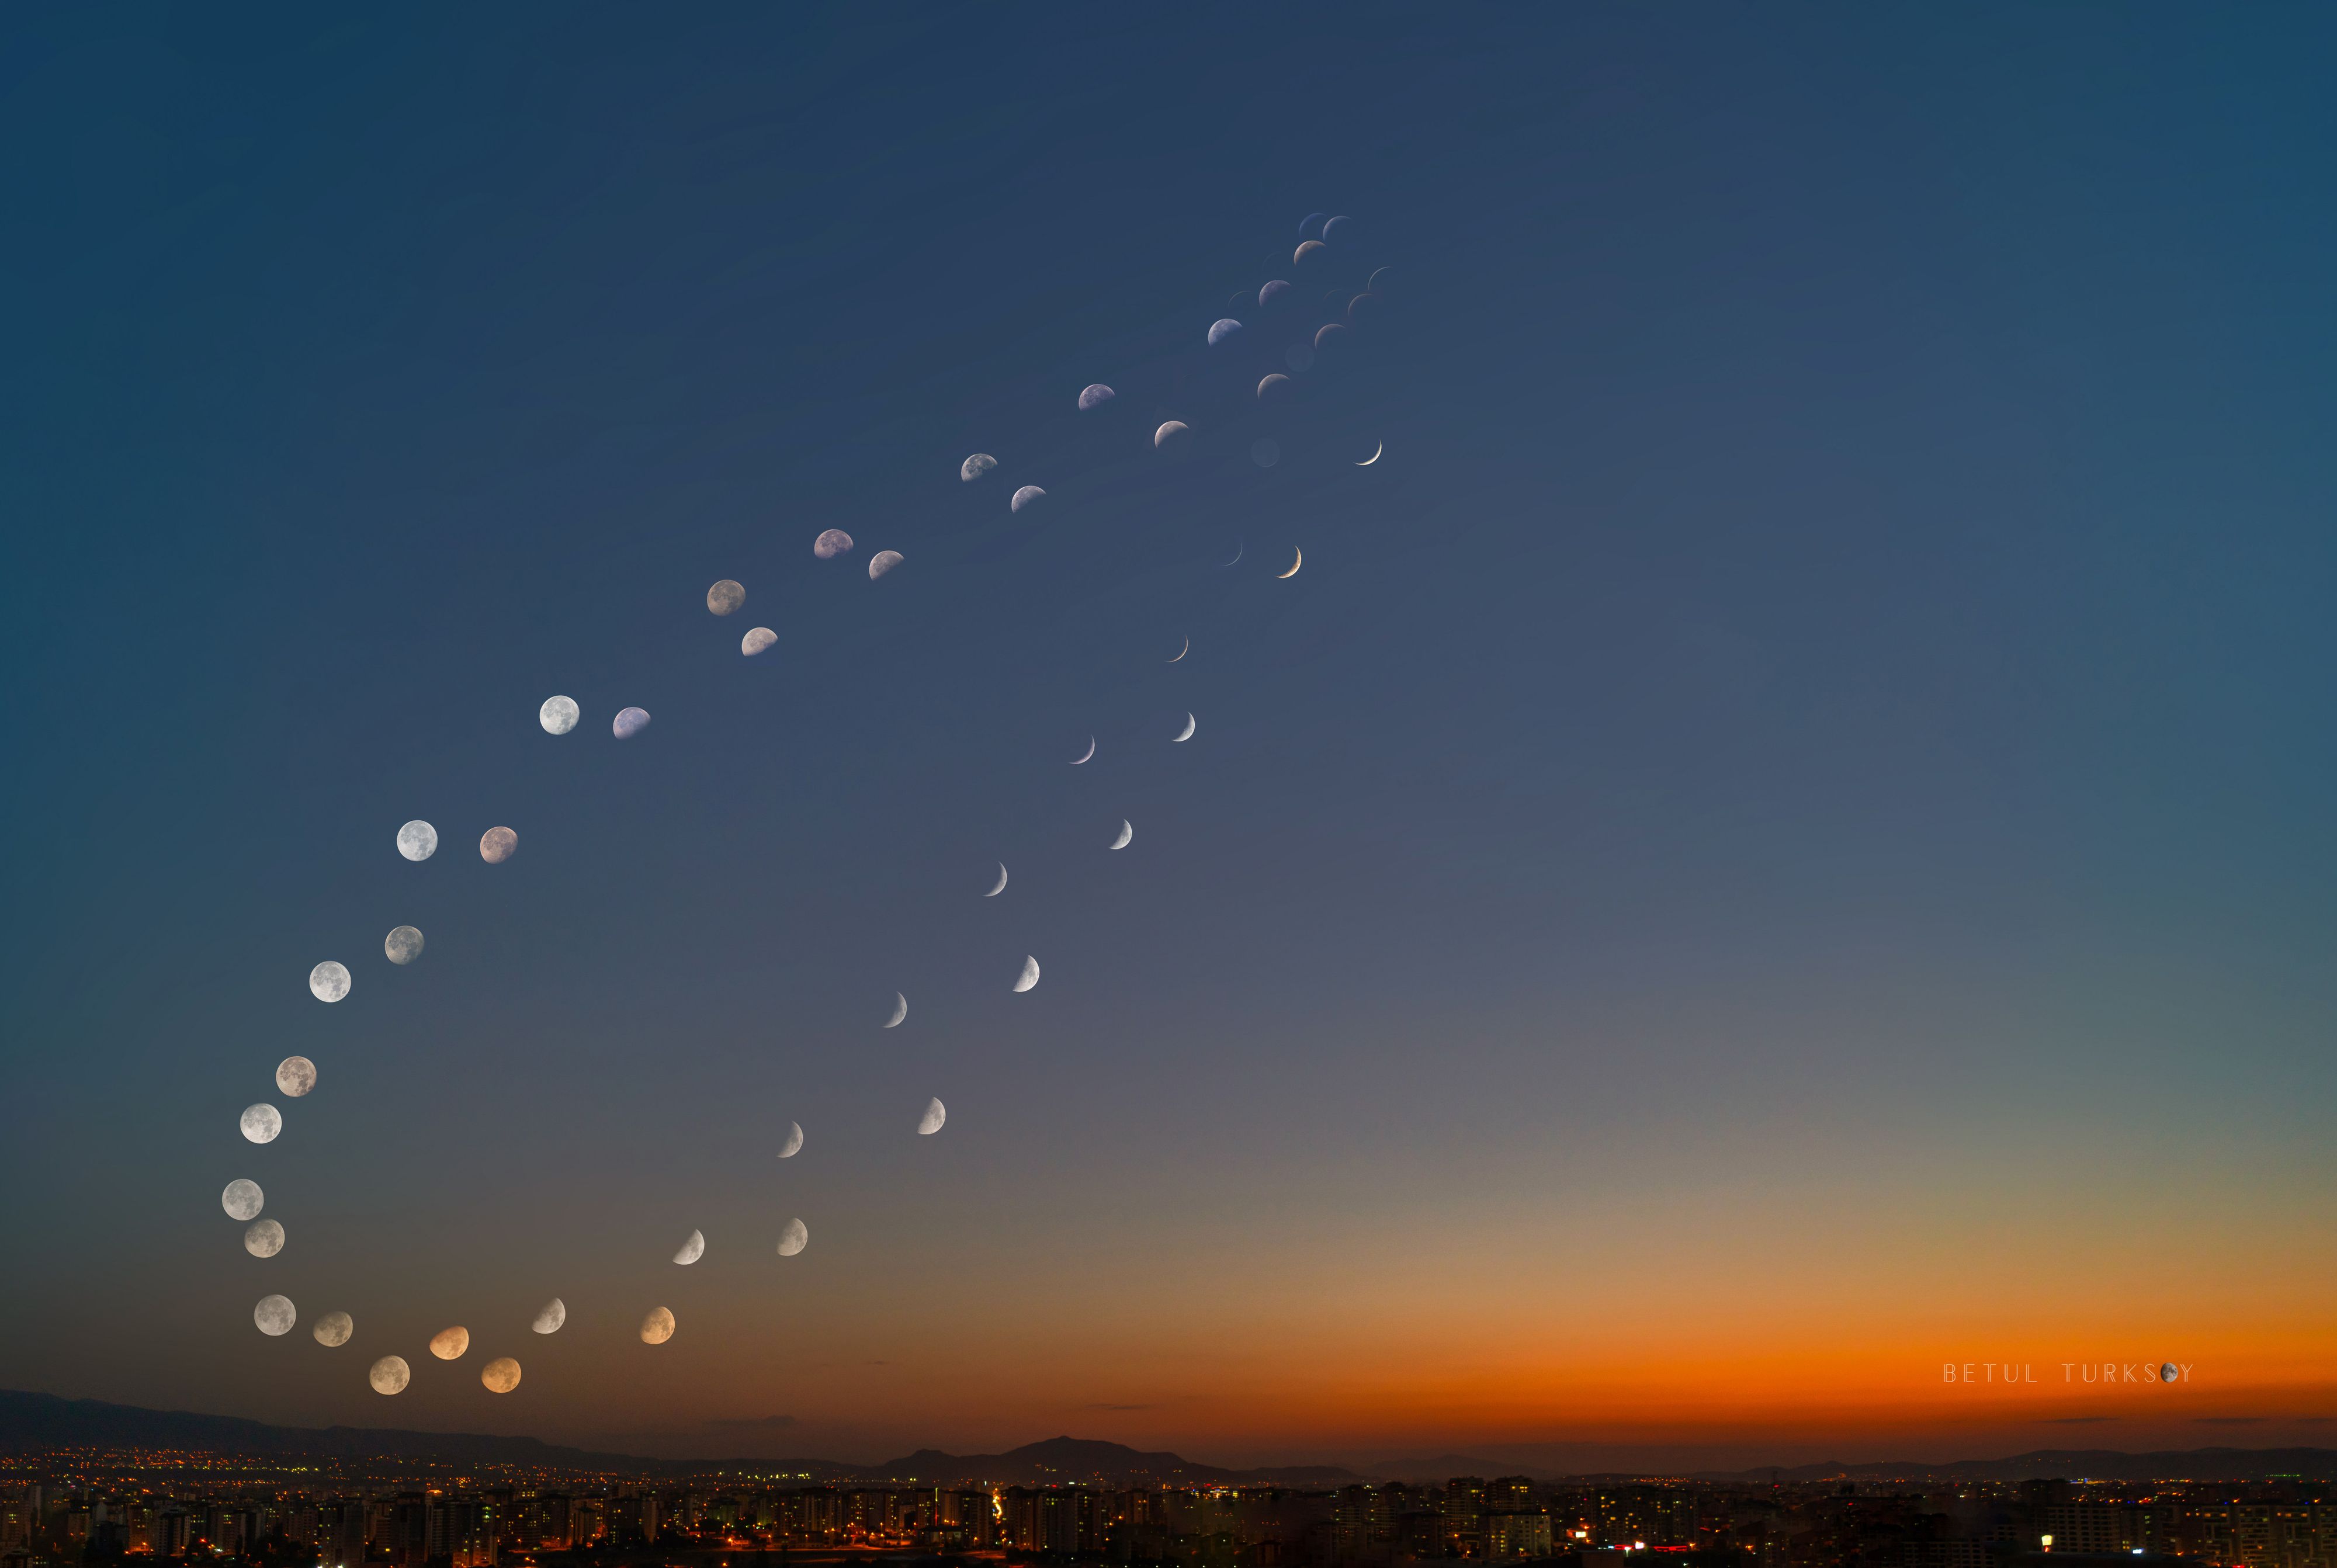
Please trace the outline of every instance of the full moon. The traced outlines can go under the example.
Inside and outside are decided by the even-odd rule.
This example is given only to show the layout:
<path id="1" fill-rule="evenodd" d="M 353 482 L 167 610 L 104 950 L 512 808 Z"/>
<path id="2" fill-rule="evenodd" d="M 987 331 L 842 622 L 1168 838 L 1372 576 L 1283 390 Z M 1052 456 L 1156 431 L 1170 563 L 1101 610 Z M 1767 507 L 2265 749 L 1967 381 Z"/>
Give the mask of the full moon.
<path id="1" fill-rule="evenodd" d="M 776 643 L 777 639 L 775 632 L 766 627 L 755 627 L 743 635 L 741 642 L 741 654 L 750 657 L 758 655 L 766 651 Z"/>
<path id="2" fill-rule="evenodd" d="M 222 1207 L 230 1217 L 238 1220 L 248 1221 L 257 1218 L 264 1207 L 264 1196 L 259 1185 L 248 1179 L 237 1179 L 227 1185 L 221 1195 Z"/>
<path id="3" fill-rule="evenodd" d="M 961 466 L 961 482 L 970 482 L 996 467 L 996 459 L 988 454 L 976 453 L 968 456 Z"/>
<path id="4" fill-rule="evenodd" d="M 642 1342 L 654 1345 L 665 1343 L 672 1338 L 677 1327 L 674 1314 L 668 1308 L 659 1307 L 652 1309 L 643 1319 L 640 1332 Z"/>
<path id="5" fill-rule="evenodd" d="M 396 834 L 396 847 L 402 857 L 412 862 L 420 862 L 431 857 L 437 848 L 438 837 L 434 826 L 426 821 L 416 819 L 405 823 Z"/>
<path id="6" fill-rule="evenodd" d="M 902 564 L 904 558 L 901 552 L 888 549 L 879 552 L 870 559 L 868 565 L 868 574 L 872 582 L 877 580 Z"/>
<path id="7" fill-rule="evenodd" d="M 612 732 L 615 738 L 621 740 L 631 738 L 644 730 L 651 721 L 651 716 L 644 710 L 638 707 L 627 707 L 621 710 L 612 720 Z"/>
<path id="8" fill-rule="evenodd" d="M 532 1321 L 531 1329 L 541 1336 L 555 1333 L 564 1325 L 566 1315 L 565 1304 L 561 1298 L 553 1298 L 547 1301 Z"/>
<path id="9" fill-rule="evenodd" d="M 714 583 L 707 592 L 706 603 L 710 612 L 717 616 L 727 616 L 743 606 L 746 597 L 746 592 L 741 584 L 734 580 L 725 579 Z"/>
<path id="10" fill-rule="evenodd" d="M 384 946 L 386 956 L 391 963 L 402 965 L 409 964 L 422 954 L 425 944 L 423 934 L 413 926 L 401 926 L 391 930 L 386 937 Z"/>
<path id="11" fill-rule="evenodd" d="M 347 1311 L 335 1311 L 323 1315 L 313 1327 L 313 1336 L 318 1343 L 328 1348 L 337 1348 L 347 1343 L 353 1335 L 353 1318 Z"/>
<path id="12" fill-rule="evenodd" d="M 545 700 L 539 710 L 539 724 L 547 733 L 557 736 L 569 733 L 576 727 L 581 716 L 579 705 L 572 699 L 563 695 L 555 695 Z"/>
<path id="13" fill-rule="evenodd" d="M 701 1230 L 694 1230 L 673 1256 L 672 1261 L 678 1265 L 692 1265 L 702 1257 L 706 1249 L 706 1241 Z"/>
<path id="14" fill-rule="evenodd" d="M 1034 956 L 1027 956 L 1018 977 L 1012 987 L 1014 994 L 1027 993 L 1038 984 L 1041 973 L 1040 966 Z"/>
<path id="15" fill-rule="evenodd" d="M 777 1155 L 780 1159 L 791 1158 L 802 1150 L 804 1143 L 804 1132 L 799 1122 L 790 1122 L 787 1132 Z"/>
<path id="16" fill-rule="evenodd" d="M 285 1058 L 276 1070 L 275 1080 L 279 1091 L 290 1097 L 303 1097 L 312 1091 L 318 1081 L 318 1073 L 314 1063 L 305 1056 L 294 1055 Z"/>
<path id="17" fill-rule="evenodd" d="M 471 1340 L 466 1328 L 455 1326 L 440 1330 L 429 1342 L 429 1348 L 432 1355 L 437 1358 L 449 1361 L 458 1358 L 466 1352 Z"/>
<path id="18" fill-rule="evenodd" d="M 516 849 L 517 837 L 515 831 L 507 827 L 500 826 L 490 828 L 483 835 L 479 842 L 479 851 L 484 861 L 489 864 L 499 864 L 510 858 Z"/>
<path id="19" fill-rule="evenodd" d="M 279 1136 L 282 1129 L 282 1116 L 273 1105 L 262 1102 L 248 1106 L 240 1117 L 240 1128 L 244 1137 L 251 1142 L 262 1144 L 271 1142 Z"/>
<path id="20" fill-rule="evenodd" d="M 266 1335 L 279 1337 L 288 1332 L 297 1324 L 297 1311 L 293 1303 L 286 1297 L 279 1294 L 265 1297 L 256 1305 L 253 1316 L 256 1326 Z"/>
<path id="21" fill-rule="evenodd" d="M 351 975 L 346 966 L 337 961 L 327 961 L 313 966 L 309 978 L 309 989 L 319 1001 L 334 1003 L 346 998 L 351 988 Z"/>
<path id="22" fill-rule="evenodd" d="M 285 1246 L 286 1234 L 282 1224 L 272 1219 L 262 1219 L 249 1226 L 245 1237 L 245 1245 L 248 1252 L 257 1258 L 267 1259 L 278 1255 Z"/>
<path id="23" fill-rule="evenodd" d="M 920 1118 L 917 1129 L 919 1135 L 931 1135 L 938 1132 L 945 1122 L 946 1112 L 943 1102 L 937 1097 L 930 1099 Z"/>
<path id="24" fill-rule="evenodd" d="M 518 1387 L 522 1376 L 520 1365 L 515 1358 L 505 1357 L 491 1360 L 482 1369 L 481 1379 L 484 1386 L 489 1390 L 499 1394 L 511 1392 Z"/>
<path id="25" fill-rule="evenodd" d="M 842 529 L 832 528 L 822 531 L 816 538 L 812 551 L 817 559 L 826 560 L 854 549 L 854 541 L 851 535 Z"/>
<path id="26" fill-rule="evenodd" d="M 896 993 L 895 1004 L 884 1026 L 888 1029 L 895 1027 L 905 1019 L 908 1010 L 904 994 Z"/>
<path id="27" fill-rule="evenodd" d="M 777 1250 L 779 1256 L 791 1257 L 801 1253 L 807 1245 L 808 1236 L 807 1228 L 802 1219 L 792 1219 L 783 1230 Z"/>
<path id="28" fill-rule="evenodd" d="M 374 1391 L 386 1396 L 393 1396 L 404 1390 L 410 1381 L 410 1368 L 402 1357 L 393 1355 L 378 1358 L 368 1370 L 368 1381 Z"/>

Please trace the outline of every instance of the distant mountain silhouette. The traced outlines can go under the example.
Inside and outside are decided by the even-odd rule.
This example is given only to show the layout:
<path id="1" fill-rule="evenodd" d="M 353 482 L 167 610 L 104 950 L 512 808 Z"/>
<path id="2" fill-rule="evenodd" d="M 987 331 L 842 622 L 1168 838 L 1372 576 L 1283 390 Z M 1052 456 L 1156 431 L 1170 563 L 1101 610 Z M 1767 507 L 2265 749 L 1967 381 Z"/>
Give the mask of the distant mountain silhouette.
<path id="1" fill-rule="evenodd" d="M 1328 1487 L 1364 1478 L 1345 1468 L 1322 1465 L 1276 1466 L 1237 1470 L 1200 1464 L 1168 1452 L 1142 1452 L 1115 1442 L 1059 1436 L 994 1455 L 953 1455 L 929 1448 L 871 1469 L 871 1474 L 908 1478 L 1033 1485 L 1088 1482 L 1123 1487 L 1247 1484 Z"/>
<path id="2" fill-rule="evenodd" d="M 2234 1482 L 2287 1475 L 2319 1480 L 2337 1479 L 2337 1450 L 2310 1447 L 2259 1449 L 2213 1447 L 2135 1454 L 2110 1450 L 2040 1450 L 2000 1459 L 1974 1459 L 1939 1464 L 1911 1461 L 1851 1464 L 1838 1462 L 1743 1471 L 1698 1473 L 1693 1479 L 1719 1482 L 1766 1484 L 1774 1474 L 1781 1482 L 1804 1484 L 1832 1480 L 1876 1481 L 1930 1479 L 1958 1481 L 2090 1478 L 2133 1481 L 2185 1478 L 2209 1482 Z"/>

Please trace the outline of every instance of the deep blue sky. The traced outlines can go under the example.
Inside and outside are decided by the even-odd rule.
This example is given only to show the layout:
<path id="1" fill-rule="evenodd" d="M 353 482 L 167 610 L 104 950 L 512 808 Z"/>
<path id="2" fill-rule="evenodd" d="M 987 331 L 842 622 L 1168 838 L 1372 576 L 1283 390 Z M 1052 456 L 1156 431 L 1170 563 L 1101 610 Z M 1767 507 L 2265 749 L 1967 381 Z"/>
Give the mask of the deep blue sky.
<path id="1" fill-rule="evenodd" d="M 1942 1359 L 2194 1352 L 2212 1374 L 2180 1416 L 2113 1409 L 2088 1440 L 2189 1444 L 2205 1418 L 2309 1438 L 2332 1258 L 2332 22 L 2319 9 L 1592 7 L 848 14 L 524 8 L 373 16 L 125 8 L 12 15 L 0 39 L 0 467 L 6 1135 L 21 1280 L 0 1296 L 0 1385 L 250 1415 L 734 1446 L 718 1421 L 792 1416 L 778 1445 L 851 1455 L 1085 1432 L 1235 1456 L 1530 1443 L 1677 1444 L 1731 1455 L 2040 1445 L 2074 1409 L 1939 1405 Z M 456 1367 L 385 1404 L 362 1365 L 456 1320 L 531 1377 L 501 1404 Z M 1387 309 L 1280 414 L 1244 388 L 1379 264 Z M 1305 214 L 1353 213 L 1356 231 L 1281 322 L 1227 304 L 1287 266 Z M 245 1146 L 233 1118 L 296 1049 L 324 1073 L 278 1145 Z M 261 1180 L 293 1245 L 256 1264 L 215 1202 L 231 1175 Z M 303 1311 L 296 1340 L 253 1334 L 249 1301 L 279 1288 Z M 357 972 L 350 1001 L 321 1008 L 302 976 L 328 956 Z M 1191 462 L 1157 462 L 1144 432 L 1173 415 L 1198 432 Z M 1778 1363 L 1706 1409 L 1691 1372 Z M 662 1301 L 685 1332 L 649 1361 L 631 1326 Z M 554 1341 L 513 1332 L 553 1292 L 577 1315 Z M 446 838 L 420 867 L 391 849 L 414 816 Z M 310 1345 L 306 1318 L 352 1310 L 348 1350 Z M 557 741 L 533 717 L 557 691 L 586 711 Z M 410 921 L 430 946 L 393 971 L 381 935 Z M 504 822 L 521 852 L 487 868 L 471 845 Z M 941 1139 L 908 1135 L 927 1094 L 952 1107 Z M 735 619 L 702 608 L 717 577 L 748 588 Z M 1221 314 L 1253 323 L 1240 349 L 1202 348 Z M 693 1225 L 712 1247 L 692 1271 L 663 1260 Z M 809 541 L 836 524 L 862 549 L 822 564 Z M 803 1259 L 770 1255 L 789 1215 L 812 1226 Z M 621 746 L 607 723 L 628 702 L 657 720 Z"/>

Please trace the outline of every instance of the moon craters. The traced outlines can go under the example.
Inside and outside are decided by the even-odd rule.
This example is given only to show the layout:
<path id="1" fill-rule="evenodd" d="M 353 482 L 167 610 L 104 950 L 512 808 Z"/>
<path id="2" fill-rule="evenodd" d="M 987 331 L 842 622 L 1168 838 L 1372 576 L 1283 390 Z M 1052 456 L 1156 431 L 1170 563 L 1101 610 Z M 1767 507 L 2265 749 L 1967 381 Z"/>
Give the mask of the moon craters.
<path id="1" fill-rule="evenodd" d="M 782 1231 L 777 1246 L 777 1255 L 784 1257 L 793 1257 L 802 1252 L 807 1245 L 808 1236 L 807 1227 L 800 1218 L 791 1219 Z"/>
<path id="2" fill-rule="evenodd" d="M 409 1383 L 411 1375 L 407 1363 L 400 1357 L 393 1355 L 381 1357 L 373 1363 L 368 1372 L 368 1383 L 376 1392 L 386 1396 L 393 1396 L 404 1390 Z"/>
<path id="3" fill-rule="evenodd" d="M 312 968 L 308 982 L 311 992 L 319 1001 L 336 1003 L 348 996 L 351 987 L 351 976 L 347 967 L 337 961 L 327 961 L 318 964 Z"/>
<path id="4" fill-rule="evenodd" d="M 612 733 L 617 740 L 629 739 L 643 730 L 651 722 L 651 717 L 644 709 L 630 706 L 621 710 L 612 720 Z"/>
<path id="5" fill-rule="evenodd" d="M 539 724 L 547 733 L 556 736 L 568 734 L 575 729 L 581 717 L 581 708 L 572 699 L 563 695 L 555 695 L 545 700 L 539 709 Z"/>
<path id="6" fill-rule="evenodd" d="M 385 937 L 384 953 L 391 963 L 402 965 L 409 964 L 421 955 L 425 945 L 424 936 L 416 926 L 401 926 L 392 929 Z"/>
<path id="7" fill-rule="evenodd" d="M 227 1185 L 221 1195 L 222 1209 L 232 1219 L 241 1221 L 248 1221 L 257 1218 L 264 1206 L 264 1195 L 259 1184 L 248 1179 L 237 1179 Z"/>
<path id="8" fill-rule="evenodd" d="M 504 1357 L 491 1360 L 482 1368 L 481 1382 L 489 1391 L 499 1394 L 511 1392 L 518 1387 L 521 1380 L 521 1367 L 514 1357 Z"/>
<path id="9" fill-rule="evenodd" d="M 856 544 L 849 534 L 840 528 L 830 528 L 821 532 L 815 539 L 813 550 L 816 558 L 826 560 L 851 551 Z"/>
<path id="10" fill-rule="evenodd" d="M 262 1333 L 273 1337 L 281 1337 L 297 1325 L 297 1309 L 288 1298 L 279 1294 L 272 1294 L 261 1298 L 256 1305 L 253 1314 L 254 1322 Z"/>
<path id="11" fill-rule="evenodd" d="M 945 1107 L 941 1100 L 936 1097 L 929 1100 L 921 1115 L 917 1129 L 919 1135 L 933 1135 L 942 1130 L 946 1119 Z"/>
<path id="12" fill-rule="evenodd" d="M 439 837 L 434 826 L 425 820 L 416 819 L 405 823 L 396 833 L 396 847 L 400 855 L 410 862 L 426 861 L 436 850 Z"/>
<path id="13" fill-rule="evenodd" d="M 514 830 L 506 826 L 497 826 L 486 831 L 479 840 L 479 850 L 482 859 L 489 865 L 500 864 L 509 859 L 515 851 L 517 844 L 517 836 Z"/>
<path id="14" fill-rule="evenodd" d="M 429 1342 L 429 1348 L 433 1356 L 442 1360 L 454 1360 L 464 1355 L 469 1347 L 470 1337 L 466 1328 L 459 1325 L 441 1329 Z"/>
<path id="15" fill-rule="evenodd" d="M 276 1070 L 275 1081 L 278 1087 L 286 1096 L 296 1098 L 304 1097 L 313 1090 L 318 1081 L 318 1072 L 314 1063 L 305 1056 L 292 1055 L 284 1059 Z"/>
<path id="16" fill-rule="evenodd" d="M 276 1139 L 282 1130 L 281 1113 L 271 1104 L 259 1102 L 247 1107 L 240 1117 L 240 1130 L 247 1140 L 257 1144 L 265 1144 Z"/>
<path id="17" fill-rule="evenodd" d="M 713 583 L 707 592 L 706 602 L 709 611 L 718 617 L 730 615 L 744 605 L 747 591 L 736 580 L 723 579 Z"/>
<path id="18" fill-rule="evenodd" d="M 644 1317 L 639 1332 L 643 1342 L 651 1345 L 662 1344 L 671 1339 L 677 1326 L 674 1315 L 668 1308 L 656 1307 Z"/>
<path id="19" fill-rule="evenodd" d="M 313 1327 L 313 1337 L 319 1345 L 328 1348 L 337 1348 L 347 1343 L 353 1334 L 353 1318 L 347 1311 L 332 1311 L 322 1316 Z"/>
<path id="20" fill-rule="evenodd" d="M 754 627 L 743 635 L 741 642 L 741 654 L 749 657 L 759 655 L 775 644 L 777 639 L 775 631 L 767 627 Z"/>
<path id="21" fill-rule="evenodd" d="M 564 1324 L 567 1313 L 563 1300 L 555 1297 L 547 1301 L 535 1316 L 531 1324 L 532 1330 L 540 1335 L 547 1335 L 557 1332 Z"/>
<path id="22" fill-rule="evenodd" d="M 284 1248 L 286 1238 L 284 1227 L 274 1219 L 261 1219 L 252 1223 L 246 1231 L 244 1241 L 247 1251 L 256 1258 L 265 1259 L 276 1257 Z"/>

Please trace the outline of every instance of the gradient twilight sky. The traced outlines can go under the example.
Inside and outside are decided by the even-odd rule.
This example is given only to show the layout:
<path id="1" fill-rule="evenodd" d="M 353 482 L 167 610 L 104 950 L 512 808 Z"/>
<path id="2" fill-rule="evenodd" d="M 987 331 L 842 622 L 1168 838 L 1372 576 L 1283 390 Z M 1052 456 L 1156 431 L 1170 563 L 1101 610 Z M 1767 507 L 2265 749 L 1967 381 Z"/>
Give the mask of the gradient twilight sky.
<path id="1" fill-rule="evenodd" d="M 12 1204 L 0 1386 L 279 1420 L 508 1431 L 662 1451 L 878 1456 L 1079 1433 L 1228 1461 L 1472 1451 L 1559 1467 L 2337 1441 L 2336 1065 L 2337 121 L 2326 7 L 1578 5 L 1489 10 L 545 8 L 378 14 L 82 7 L 0 19 L 0 397 L 5 1168 Z M 1244 389 L 1324 309 L 1316 285 L 1278 326 L 1226 302 L 1277 274 L 1313 211 L 1355 215 L 1322 287 L 1397 267 L 1383 318 L 1276 415 Z M 291 1235 L 280 1259 L 249 1259 L 216 1194 L 251 1175 Z M 2176 1388 L 2063 1384 L 2063 1361 L 2190 1363 Z M 1943 1362 L 2033 1364 L 2036 1386 L 1943 1386 Z M 288 1105 L 284 1138 L 254 1150 L 234 1116 L 259 1098 Z M 250 1304 L 280 1289 L 303 1313 L 294 1338 L 258 1336 Z M 1156 462 L 1144 433 L 1173 415 L 1198 432 L 1190 463 Z M 283 1102 L 269 1073 L 291 1051 L 319 1063 L 318 1093 Z M 365 1364 L 396 1350 L 418 1376 L 395 1402 L 367 1391 Z M 357 987 L 327 1009 L 303 978 L 330 956 Z M 418 816 L 445 846 L 416 867 L 391 841 Z M 351 1310 L 356 1342 L 325 1351 L 306 1321 Z M 476 1363 L 512 1353 L 521 1391 L 487 1396 Z M 559 691 L 586 716 L 557 740 L 533 717 Z M 421 1353 L 453 1321 L 475 1346 L 454 1368 Z M 409 970 L 380 956 L 398 923 L 429 940 Z M 662 1302 L 682 1330 L 652 1351 L 632 1327 Z M 1246 347 L 1203 349 L 1221 314 L 1254 321 Z M 521 849 L 490 868 L 471 846 L 501 823 Z M 555 1292 L 572 1320 L 550 1340 L 524 1326 Z M 702 607 L 717 577 L 749 592 L 728 621 Z M 836 524 L 861 551 L 818 564 L 809 541 Z M 656 723 L 621 746 L 607 725 L 630 702 Z"/>

